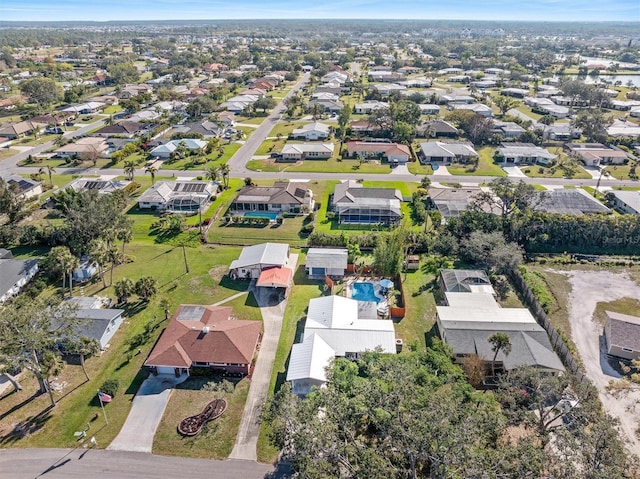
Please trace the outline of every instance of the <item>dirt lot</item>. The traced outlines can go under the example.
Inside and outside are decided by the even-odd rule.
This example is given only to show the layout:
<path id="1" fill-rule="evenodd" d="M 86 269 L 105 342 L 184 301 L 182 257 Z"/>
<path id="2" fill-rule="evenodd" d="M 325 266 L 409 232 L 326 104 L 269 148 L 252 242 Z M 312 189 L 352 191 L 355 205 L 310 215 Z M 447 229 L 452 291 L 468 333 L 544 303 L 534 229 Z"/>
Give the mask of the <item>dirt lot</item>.
<path id="1" fill-rule="evenodd" d="M 625 273 L 613 273 L 605 271 L 577 271 L 553 271 L 567 276 L 571 285 L 571 292 L 569 296 L 568 307 L 572 338 L 575 343 L 588 375 L 600 391 L 600 397 L 606 411 L 620 420 L 621 428 L 627 439 L 630 451 L 640 456 L 640 442 L 635 435 L 635 431 L 638 426 L 637 414 L 633 410 L 633 404 L 640 399 L 640 392 L 633 392 L 622 398 L 615 398 L 605 392 L 605 388 L 610 380 L 618 378 L 621 376 L 607 361 L 603 344 L 603 327 L 592 319 L 598 302 L 608 302 L 623 298 L 640 298 L 640 286 Z"/>

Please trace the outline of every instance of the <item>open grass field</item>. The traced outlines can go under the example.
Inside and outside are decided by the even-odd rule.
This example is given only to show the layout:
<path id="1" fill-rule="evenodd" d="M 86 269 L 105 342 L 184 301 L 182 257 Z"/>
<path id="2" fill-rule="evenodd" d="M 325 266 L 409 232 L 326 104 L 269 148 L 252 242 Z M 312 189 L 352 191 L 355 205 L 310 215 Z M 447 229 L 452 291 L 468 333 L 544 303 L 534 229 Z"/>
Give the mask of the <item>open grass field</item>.
<path id="1" fill-rule="evenodd" d="M 566 176 L 565 171 L 560 168 L 547 168 L 535 165 L 525 166 L 520 168 L 526 176 L 534 178 L 563 178 Z M 591 177 L 584 169 L 579 166 L 575 166 L 575 173 L 570 177 L 576 179 L 590 179 Z"/>
<path id="2" fill-rule="evenodd" d="M 19 151 L 14 149 L 8 148 L 0 148 L 0 161 L 4 160 L 15 155 L 19 153 Z"/>
<path id="3" fill-rule="evenodd" d="M 327 160 L 306 160 L 295 163 L 279 163 L 274 160 L 252 160 L 247 163 L 247 168 L 255 171 L 278 172 L 282 171 L 320 173 L 324 172 L 329 173 L 360 173 L 367 174 L 369 173 L 384 174 L 392 172 L 389 164 L 384 164 L 364 163 L 360 164 L 358 160 L 339 160 L 335 157 Z"/>
<path id="4" fill-rule="evenodd" d="M 614 301 L 597 303 L 595 312 L 594 313 L 594 320 L 604 327 L 607 318 L 606 311 L 609 311 L 627 315 L 638 316 L 640 313 L 640 299 L 636 298 L 622 298 Z"/>
<path id="5" fill-rule="evenodd" d="M 431 166 L 421 164 L 418 160 L 413 162 L 409 162 L 407 165 L 409 172 L 415 175 L 432 175 L 434 172 Z"/>
<path id="6" fill-rule="evenodd" d="M 205 170 L 211 167 L 219 166 L 226 163 L 237 151 L 241 147 L 241 143 L 231 143 L 222 146 L 223 150 L 224 150 L 222 155 L 216 152 L 210 154 L 203 157 L 193 156 L 187 157 L 183 159 L 172 162 L 164 162 L 160 169 L 179 170 L 188 170 L 190 169 Z"/>
<path id="7" fill-rule="evenodd" d="M 28 371 L 21 375 L 23 391 L 15 393 L 6 392 L 0 400 L 0 447 L 74 447 L 76 443 L 73 432 L 84 429 L 88 421 L 100 447 L 106 447 L 119 431 L 129 411 L 132 398 L 146 374 L 141 370 L 141 366 L 164 327 L 164 315 L 158 304 L 161 297 L 169 298 L 172 310 L 182 303 L 211 304 L 246 289 L 247 283 L 230 281 L 226 274 L 228 265 L 240 252 L 240 248 L 203 246 L 187 249 L 190 272 L 185 275 L 182 253 L 179 248 L 163 245 L 133 243 L 127 246 L 126 253 L 130 261 L 114 269 L 113 281 L 126 277 L 135 280 L 148 274 L 157 280 L 159 293 L 148 305 L 134 300 L 124 306 L 126 319 L 112 340 L 110 347 L 100 356 L 86 360 L 90 380 L 86 381 L 79 366 L 67 366 L 54 383 L 58 389 L 54 394 L 57 404 L 54 409 L 47 409 L 49 401 L 46 395 L 34 396 L 38 384 Z M 95 392 L 106 379 L 117 379 L 120 383 L 120 391 L 106 408 L 109 424 L 105 426 Z M 255 306 L 251 297 L 243 296 L 231 302 L 238 317 L 255 318 Z M 75 287 L 75 294 L 114 296 L 112 287 L 103 288 L 102 281 Z M 55 288 L 50 288 L 43 294 L 59 294 Z M 28 255 L 28 251 L 20 251 L 21 255 Z M 45 253 L 39 248 L 38 254 Z"/>
<path id="8" fill-rule="evenodd" d="M 497 176 L 502 177 L 507 176 L 507 173 L 503 170 L 499 164 L 494 162 L 493 157 L 496 149 L 492 147 L 482 147 L 477 150 L 479 157 L 479 163 L 477 168 L 472 165 L 448 165 L 447 168 L 449 172 L 453 175 L 489 176 Z"/>
<path id="9" fill-rule="evenodd" d="M 608 166 L 604 169 L 614 178 L 621 180 L 627 180 L 634 179 L 630 176 L 632 165 L 630 164 L 626 165 L 620 165 Z"/>

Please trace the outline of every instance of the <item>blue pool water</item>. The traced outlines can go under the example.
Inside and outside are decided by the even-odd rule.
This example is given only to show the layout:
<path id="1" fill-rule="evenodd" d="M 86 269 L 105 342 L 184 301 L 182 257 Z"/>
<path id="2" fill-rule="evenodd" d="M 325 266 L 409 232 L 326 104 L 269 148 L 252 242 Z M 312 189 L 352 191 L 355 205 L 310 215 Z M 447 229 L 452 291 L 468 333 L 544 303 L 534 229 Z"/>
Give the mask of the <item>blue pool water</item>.
<path id="1" fill-rule="evenodd" d="M 268 218 L 273 221 L 277 219 L 278 215 L 278 213 L 272 212 L 247 212 L 242 216 L 247 217 L 255 217 Z"/>
<path id="2" fill-rule="evenodd" d="M 370 282 L 355 282 L 352 286 L 352 298 L 361 301 L 372 301 L 377 303 L 381 300 L 374 294 L 374 284 Z"/>

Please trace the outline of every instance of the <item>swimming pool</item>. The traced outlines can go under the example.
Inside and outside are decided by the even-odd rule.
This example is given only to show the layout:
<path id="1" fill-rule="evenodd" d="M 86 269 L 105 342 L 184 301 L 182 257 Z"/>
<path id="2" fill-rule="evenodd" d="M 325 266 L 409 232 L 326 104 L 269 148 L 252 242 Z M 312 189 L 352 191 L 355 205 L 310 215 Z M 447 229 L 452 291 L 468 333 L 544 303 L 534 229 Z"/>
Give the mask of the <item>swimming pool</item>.
<path id="1" fill-rule="evenodd" d="M 273 212 L 247 212 L 242 216 L 247 217 L 255 217 L 268 218 L 273 221 L 277 220 L 278 214 L 279 213 Z"/>
<path id="2" fill-rule="evenodd" d="M 360 301 L 370 301 L 378 303 L 381 299 L 375 295 L 375 288 L 373 283 L 369 282 L 354 282 L 352 286 L 352 291 L 351 298 Z"/>

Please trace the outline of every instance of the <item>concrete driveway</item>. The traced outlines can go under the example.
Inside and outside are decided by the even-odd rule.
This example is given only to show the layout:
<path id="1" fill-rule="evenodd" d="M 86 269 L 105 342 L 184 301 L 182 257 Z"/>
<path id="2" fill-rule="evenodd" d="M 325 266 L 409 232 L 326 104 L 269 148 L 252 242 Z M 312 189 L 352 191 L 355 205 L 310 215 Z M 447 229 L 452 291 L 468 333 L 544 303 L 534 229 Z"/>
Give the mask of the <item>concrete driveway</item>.
<path id="1" fill-rule="evenodd" d="M 584 365 L 587 375 L 599 390 L 599 395 L 605 411 L 620 420 L 620 427 L 628 442 L 628 447 L 633 454 L 640 455 L 640 442 L 634 433 L 638 425 L 638 416 L 633 412 L 637 401 L 640 401 L 640 391 L 631 392 L 618 398 L 607 394 L 606 387 L 610 380 L 618 379 L 621 375 L 610 364 L 603 346 L 603 325 L 592 321 L 597 302 L 608 302 L 626 297 L 633 298 L 640 298 L 640 286 L 634 282 L 624 273 L 614 273 L 606 271 L 576 271 L 558 273 L 567 274 L 572 289 L 568 299 L 568 309 L 572 336 Z"/>
<path id="2" fill-rule="evenodd" d="M 505 172 L 506 172 L 508 177 L 522 178 L 526 178 L 527 176 L 523 173 L 519 167 L 514 165 L 510 166 L 504 166 L 502 167 Z"/>
<path id="3" fill-rule="evenodd" d="M 256 461 L 257 457 L 256 447 L 260 428 L 259 420 L 263 406 L 266 400 L 284 315 L 287 303 L 286 299 L 280 302 L 267 289 L 260 291 L 253 290 L 263 318 L 264 331 L 259 354 L 251 380 L 251 384 L 235 444 L 228 459 L 242 459 Z M 297 266 L 298 255 L 292 254 L 290 258 L 290 266 L 294 272 Z"/>
<path id="4" fill-rule="evenodd" d="M 143 382 L 133 401 L 132 407 L 125 423 L 117 436 L 107 448 L 111 450 L 141 452 L 151 453 L 154 436 L 164 412 L 174 385 L 186 380 L 186 374 L 179 378 L 167 375 L 151 376 Z M 109 406 L 106 405 L 107 417 Z"/>

